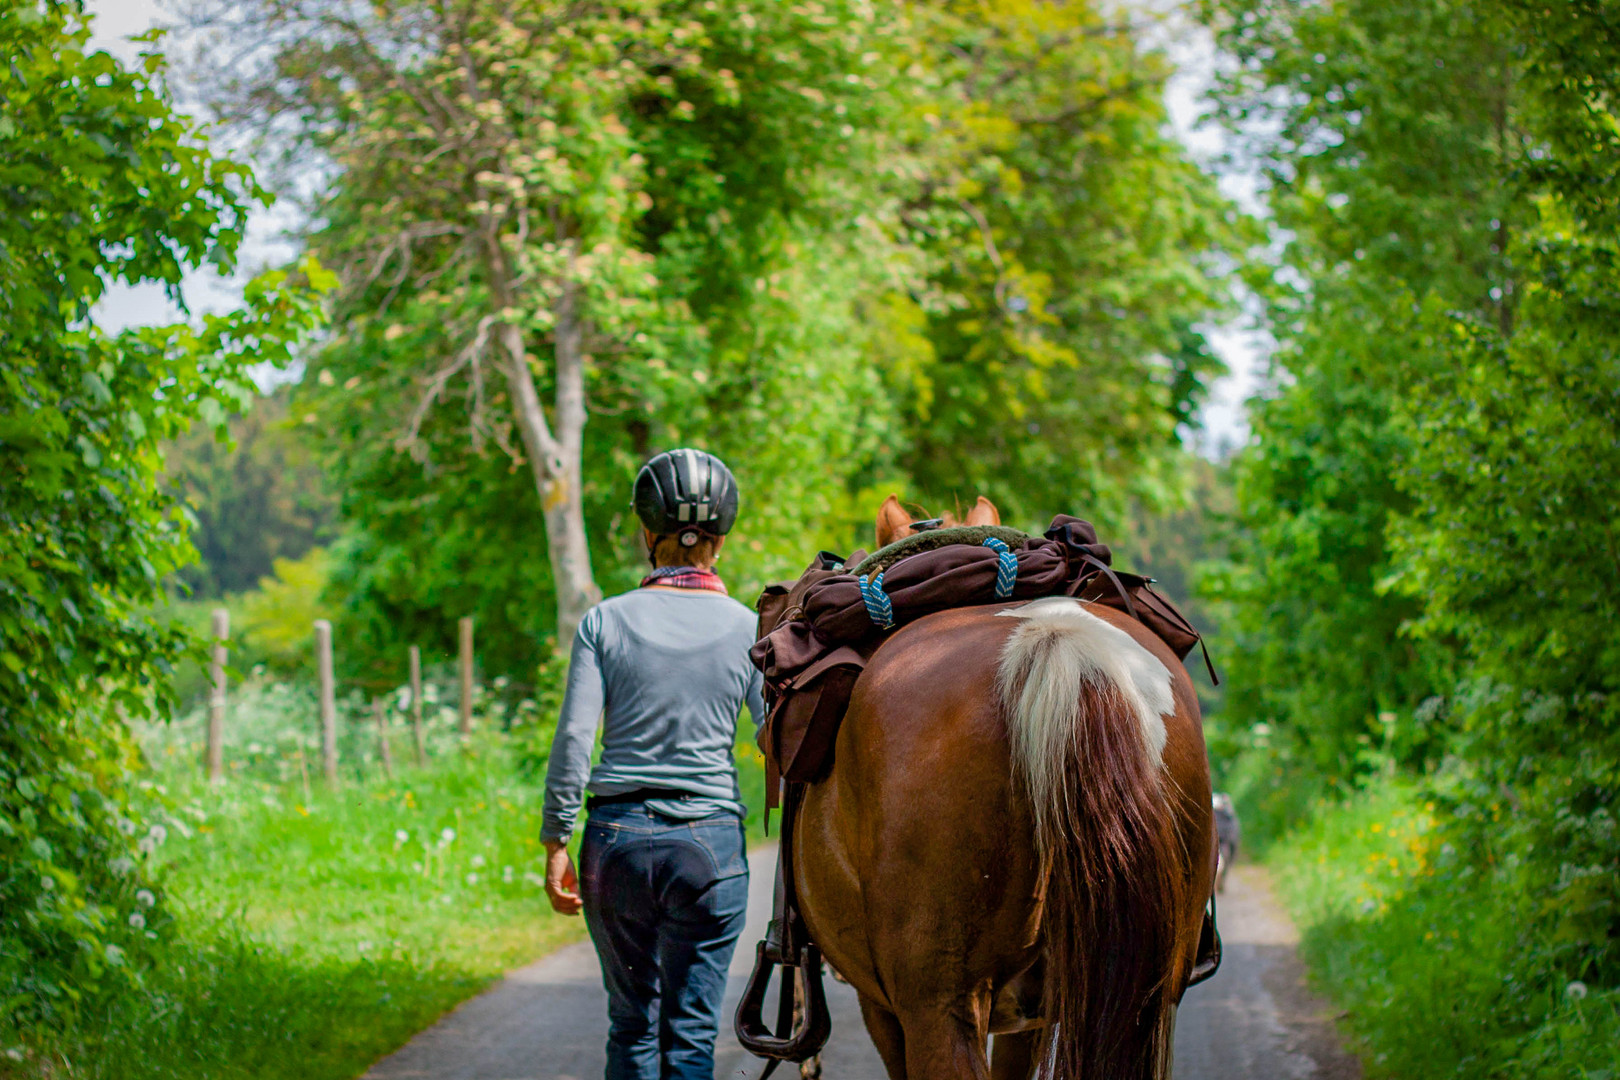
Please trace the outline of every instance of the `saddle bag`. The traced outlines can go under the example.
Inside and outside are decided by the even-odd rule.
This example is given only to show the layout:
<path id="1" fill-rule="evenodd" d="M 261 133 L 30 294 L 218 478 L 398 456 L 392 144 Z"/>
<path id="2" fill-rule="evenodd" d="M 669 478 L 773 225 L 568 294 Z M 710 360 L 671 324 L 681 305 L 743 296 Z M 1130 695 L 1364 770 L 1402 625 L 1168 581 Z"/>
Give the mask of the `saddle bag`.
<path id="1" fill-rule="evenodd" d="M 782 777 L 791 782 L 812 782 L 823 777 L 831 767 L 834 744 L 855 683 L 866 665 L 866 657 L 848 645 L 835 649 L 801 673 L 775 689 L 776 704 L 758 735 L 759 747 L 768 760 L 776 764 Z"/>

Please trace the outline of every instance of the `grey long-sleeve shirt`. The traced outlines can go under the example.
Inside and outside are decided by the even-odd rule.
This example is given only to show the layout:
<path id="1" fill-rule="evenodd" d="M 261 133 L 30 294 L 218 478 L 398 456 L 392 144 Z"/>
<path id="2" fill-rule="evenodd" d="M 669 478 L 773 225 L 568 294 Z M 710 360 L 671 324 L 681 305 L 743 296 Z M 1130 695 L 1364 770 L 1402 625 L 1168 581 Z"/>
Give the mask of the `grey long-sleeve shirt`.
<path id="1" fill-rule="evenodd" d="M 733 754 L 739 710 L 746 705 L 756 725 L 763 719 L 762 678 L 747 656 L 755 635 L 756 615 L 744 605 L 714 591 L 642 588 L 598 603 L 582 620 L 574 641 L 566 692 L 548 763 L 542 839 L 564 841 L 572 834 L 586 794 L 613 795 L 644 788 L 680 789 L 696 797 L 648 802 L 658 813 L 689 820 L 724 810 L 743 814 Z M 590 763 L 599 717 L 603 728 L 603 752 L 594 770 Z"/>

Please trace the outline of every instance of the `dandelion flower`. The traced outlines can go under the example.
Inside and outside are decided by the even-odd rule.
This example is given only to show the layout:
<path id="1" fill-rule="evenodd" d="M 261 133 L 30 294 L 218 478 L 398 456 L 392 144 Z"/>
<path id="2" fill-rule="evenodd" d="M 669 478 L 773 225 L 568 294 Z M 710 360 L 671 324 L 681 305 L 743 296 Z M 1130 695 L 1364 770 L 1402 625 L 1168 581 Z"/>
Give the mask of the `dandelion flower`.
<path id="1" fill-rule="evenodd" d="M 107 944 L 104 950 L 104 954 L 107 962 L 113 966 L 122 966 L 125 961 L 125 954 L 122 948 L 114 944 Z"/>
<path id="2" fill-rule="evenodd" d="M 1585 998 L 1588 993 L 1588 988 L 1582 981 L 1572 981 L 1565 987 L 1565 996 L 1573 1001 L 1579 1001 Z"/>
<path id="3" fill-rule="evenodd" d="M 471 865 L 475 868 L 482 868 L 486 862 L 485 857 L 481 855 L 474 855 L 471 860 Z"/>
<path id="4" fill-rule="evenodd" d="M 476 885 L 479 879 L 479 875 L 475 872 L 471 872 L 466 875 L 466 881 L 469 886 Z"/>
<path id="5" fill-rule="evenodd" d="M 447 845 L 453 842 L 456 838 L 456 833 L 454 829 L 446 827 L 441 831 L 440 838 L 441 845 Z"/>
<path id="6" fill-rule="evenodd" d="M 396 847 L 401 846 L 409 841 L 410 835 L 408 831 L 403 829 L 398 829 L 395 834 Z"/>
<path id="7" fill-rule="evenodd" d="M 514 880 L 514 868 L 509 865 L 503 867 L 502 874 L 502 878 L 503 882 L 509 883 Z"/>
<path id="8" fill-rule="evenodd" d="M 161 845 L 166 841 L 168 834 L 167 829 L 161 824 L 153 824 L 149 830 L 148 835 L 156 845 Z"/>
<path id="9" fill-rule="evenodd" d="M 56 884 L 55 879 L 49 876 L 45 876 L 41 878 L 41 887 L 43 891 L 47 892 L 54 891 Z"/>
<path id="10" fill-rule="evenodd" d="M 118 876 L 126 876 L 132 873 L 134 869 L 134 861 L 126 856 L 121 856 L 112 860 L 109 864 L 109 870 L 114 874 Z"/>
<path id="11" fill-rule="evenodd" d="M 120 832 L 127 836 L 132 836 L 137 830 L 137 824 L 131 819 L 127 817 L 120 817 L 117 823 L 117 827 Z"/>
<path id="12" fill-rule="evenodd" d="M 144 929 L 146 925 L 145 915 L 138 911 L 130 914 L 128 921 L 129 925 L 138 930 Z"/>
<path id="13" fill-rule="evenodd" d="M 143 907 L 150 908 L 154 906 L 155 902 L 155 896 L 152 891 L 145 889 L 141 889 L 136 892 L 135 897 L 136 901 Z"/>

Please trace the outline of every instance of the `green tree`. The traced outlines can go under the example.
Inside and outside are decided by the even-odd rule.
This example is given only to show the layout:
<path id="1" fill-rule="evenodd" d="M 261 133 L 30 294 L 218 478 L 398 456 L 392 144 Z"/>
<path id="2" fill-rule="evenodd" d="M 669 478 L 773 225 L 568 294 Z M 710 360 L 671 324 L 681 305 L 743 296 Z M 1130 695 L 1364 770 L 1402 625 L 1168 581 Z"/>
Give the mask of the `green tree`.
<path id="1" fill-rule="evenodd" d="M 195 429 L 164 447 L 165 471 L 192 513 L 191 539 L 200 554 L 198 562 L 181 570 L 180 578 L 201 597 L 212 598 L 253 588 L 260 579 L 273 574 L 276 559 L 296 559 L 329 537 L 336 523 L 336 499 L 329 490 L 307 434 L 298 429 L 302 419 L 288 415 L 292 386 L 284 384 L 269 394 L 256 396 L 247 411 L 230 416 L 223 440 L 210 428 Z"/>
<path id="2" fill-rule="evenodd" d="M 1458 641 L 1466 676 L 1450 710 L 1460 731 L 1451 805 L 1462 808 L 1502 799 L 1512 811 L 1505 830 L 1470 815 L 1473 865 L 1492 872 L 1500 887 L 1537 899 L 1523 927 L 1521 962 L 1534 976 L 1518 1006 L 1534 1018 L 1536 988 L 1577 978 L 1612 986 L 1620 973 L 1620 650 L 1620 533 L 1620 249 L 1620 24 L 1605 5 L 1573 4 L 1555 9 L 1513 2 L 1500 15 L 1501 34 L 1516 44 L 1516 111 L 1527 131 L 1521 168 L 1513 179 L 1519 203 L 1508 251 L 1514 273 L 1511 318 L 1491 320 L 1443 310 L 1430 315 L 1437 364 L 1417 366 L 1402 393 L 1397 423 L 1412 450 L 1395 477 L 1411 508 L 1391 525 L 1401 593 L 1424 603 L 1418 633 Z"/>
<path id="3" fill-rule="evenodd" d="M 330 155 L 336 166 L 311 243 L 345 278 L 337 336 L 312 364 L 296 408 L 325 439 L 351 533 L 337 548 L 336 584 L 371 663 L 394 665 L 401 638 L 446 645 L 457 614 L 476 616 L 483 661 L 521 676 L 548 640 L 565 642 L 590 590 L 557 578 L 586 564 L 558 559 L 569 529 L 615 541 L 592 551 L 588 582 L 634 585 L 639 564 L 627 486 L 640 459 L 668 446 L 699 441 L 731 459 L 747 491 L 743 532 L 727 552 L 727 572 L 739 594 L 800 568 L 804 551 L 825 536 L 851 539 L 846 478 L 865 464 L 890 412 L 852 307 L 887 239 L 864 214 L 877 204 L 883 109 L 891 109 L 895 25 L 856 4 L 752 6 L 736 2 L 589 7 L 600 23 L 560 18 L 586 6 L 526 6 L 506 24 L 507 4 L 380 6 L 358 26 L 335 26 L 339 5 L 235 5 L 219 16 L 266 28 L 275 77 L 233 88 L 223 77 L 211 86 L 240 117 L 256 109 L 306 118 L 294 145 Z M 549 506 L 532 484 L 535 452 L 517 417 L 506 318 L 520 325 L 528 379 L 558 432 L 573 424 L 576 502 Z M 426 120 L 387 123 L 451 73 L 472 72 L 487 106 L 452 138 Z M 490 263 L 472 246 L 487 224 L 523 263 L 524 302 L 491 312 Z M 484 169 L 520 165 L 522 193 L 483 207 Z M 561 283 L 578 290 L 580 343 L 551 325 Z M 573 269 L 560 268 L 555 222 L 566 232 L 596 230 Z M 442 49 L 384 49 L 436 25 Z M 330 70 L 353 71 L 354 94 L 325 79 Z M 396 71 L 376 55 L 413 57 Z"/>
<path id="4" fill-rule="evenodd" d="M 1340 780 L 1357 771 L 1356 745 L 1431 766 L 1424 782 L 1443 813 L 1447 846 L 1438 879 L 1418 887 L 1403 916 L 1484 892 L 1511 918 L 1505 973 L 1487 990 L 1459 983 L 1457 1011 L 1475 1018 L 1477 1044 L 1457 1048 L 1457 1075 L 1563 1076 L 1592 1030 L 1563 1023 L 1554 1004 L 1572 980 L 1611 987 L 1620 973 L 1619 712 L 1616 708 L 1616 577 L 1620 404 L 1620 121 L 1620 26 L 1611 4 L 1366 0 L 1309 6 L 1232 0 L 1207 6 L 1244 65 L 1228 86 L 1230 113 L 1270 162 L 1279 224 L 1293 230 L 1290 284 L 1270 296 L 1287 384 L 1257 411 L 1258 442 L 1239 465 L 1240 547 L 1227 587 L 1251 662 L 1231 700 L 1252 718 L 1282 721 L 1311 743 L 1338 751 L 1316 756 Z M 1404 710 L 1393 725 L 1374 723 L 1373 709 Z"/>
<path id="5" fill-rule="evenodd" d="M 904 237 L 923 263 L 896 316 L 910 325 L 910 347 L 889 370 L 890 385 L 905 410 L 901 462 L 925 501 L 990 495 L 1013 517 L 1034 525 L 1059 508 L 1123 521 L 1132 496 L 1163 505 L 1178 489 L 1176 427 L 1190 419 L 1208 381 L 1223 370 L 1194 327 L 1224 311 L 1232 299 L 1224 273 L 1246 235 L 1234 212 L 1168 132 L 1162 85 L 1173 69 L 1164 56 L 1143 48 L 1135 30 L 1101 5 L 978 0 L 931 5 L 919 14 L 927 70 L 918 89 L 910 147 L 921 179 L 897 188 Z"/>
<path id="6" fill-rule="evenodd" d="M 1426 296 L 1496 324 L 1511 320 L 1514 272 L 1504 249 L 1522 201 L 1509 180 L 1522 157 L 1523 131 L 1507 102 L 1513 80 L 1510 51 L 1486 5 L 1442 0 L 1411 6 L 1374 0 L 1306 6 L 1261 0 L 1213 0 L 1204 7 L 1238 66 L 1221 91 L 1224 115 L 1249 156 L 1270 180 L 1269 204 L 1289 243 L 1270 276 L 1257 278 L 1277 341 L 1273 393 L 1250 410 L 1255 440 L 1236 462 L 1237 529 L 1231 565 L 1214 585 L 1233 608 L 1230 703 L 1242 716 L 1293 730 L 1315 768 L 1348 776 L 1368 746 L 1383 740 L 1390 713 L 1410 727 L 1419 704 L 1445 684 L 1446 652 L 1402 635 L 1422 604 L 1383 587 L 1394 569 L 1386 540 L 1389 521 L 1411 505 L 1394 480 L 1410 444 L 1392 416 L 1408 369 L 1432 361 L 1425 322 L 1415 308 Z M 1433 744 L 1408 729 L 1415 752 Z"/>
<path id="7" fill-rule="evenodd" d="M 93 324 L 92 307 L 111 282 L 160 281 L 175 290 L 185 269 L 208 262 L 229 268 L 248 204 L 263 197 L 245 170 L 214 157 L 163 92 L 161 59 L 149 54 L 134 71 L 87 47 L 88 26 L 77 4 L 13 2 L 0 4 L 0 47 L 10 59 L 0 78 L 0 331 L 0 741 L 0 1024 L 10 1028 L 63 1019 L 100 981 L 129 970 L 134 950 L 147 940 L 129 924 L 140 885 L 139 853 L 160 836 L 137 825 L 126 785 L 133 751 L 119 714 L 148 714 L 164 699 L 171 666 L 187 647 L 182 633 L 151 615 L 164 576 L 192 557 L 181 510 L 162 485 L 160 446 L 197 418 L 217 428 L 253 391 L 243 371 L 250 362 L 285 363 L 291 342 L 319 313 L 310 296 L 285 274 L 270 274 L 251 285 L 244 310 L 189 326 L 154 328 L 107 337 Z"/>
<path id="8" fill-rule="evenodd" d="M 492 445 L 530 470 L 546 537 L 558 640 L 567 642 L 584 611 L 600 597 L 586 540 L 585 422 L 601 399 L 635 395 L 655 410 L 702 399 L 710 343 L 693 311 L 701 289 L 741 295 L 768 269 L 781 215 L 834 207 L 815 163 L 841 157 L 852 171 L 861 155 L 849 138 L 861 121 L 872 13 L 854 2 L 823 5 L 622 3 L 383 2 L 356 14 L 351 4 L 258 0 L 219 7 L 218 20 L 266 41 L 267 66 L 236 95 L 237 117 L 270 116 L 293 131 L 295 145 L 325 154 L 335 169 L 313 245 L 346 282 L 338 317 L 346 339 L 366 354 L 335 350 L 326 369 L 345 390 L 364 390 L 369 438 L 387 441 L 427 465 L 441 446 L 425 427 L 447 399 L 462 407 L 464 442 Z M 715 231 L 726 233 L 732 258 L 694 264 Z M 749 209 L 720 187 L 731 179 L 748 184 Z"/>

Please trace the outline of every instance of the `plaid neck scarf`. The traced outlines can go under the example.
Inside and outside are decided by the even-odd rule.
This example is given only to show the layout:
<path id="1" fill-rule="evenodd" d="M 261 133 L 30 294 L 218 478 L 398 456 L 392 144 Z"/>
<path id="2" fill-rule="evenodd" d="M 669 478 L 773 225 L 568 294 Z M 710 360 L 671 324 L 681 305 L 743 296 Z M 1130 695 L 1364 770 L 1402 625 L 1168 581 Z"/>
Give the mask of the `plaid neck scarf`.
<path id="1" fill-rule="evenodd" d="M 727 588 L 720 577 L 714 570 L 692 566 L 668 566 L 655 569 L 641 581 L 641 586 L 659 585 L 679 588 L 715 591 L 725 595 L 729 595 Z"/>

